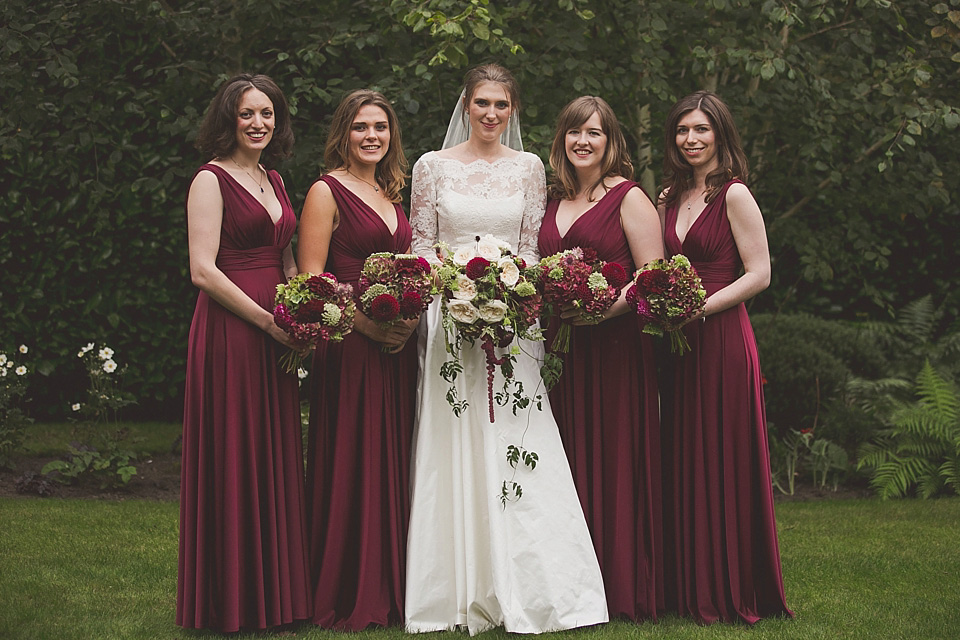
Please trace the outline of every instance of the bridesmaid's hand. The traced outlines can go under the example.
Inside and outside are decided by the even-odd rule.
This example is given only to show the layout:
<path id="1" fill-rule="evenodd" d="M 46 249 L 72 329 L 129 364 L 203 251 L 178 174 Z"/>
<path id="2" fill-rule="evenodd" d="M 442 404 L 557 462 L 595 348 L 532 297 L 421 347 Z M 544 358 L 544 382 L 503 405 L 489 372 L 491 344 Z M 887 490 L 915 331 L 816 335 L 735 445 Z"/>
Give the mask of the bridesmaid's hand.
<path id="1" fill-rule="evenodd" d="M 402 349 L 407 340 L 416 328 L 419 319 L 407 320 L 400 319 L 387 326 L 383 326 L 373 321 L 364 314 L 358 311 L 355 316 L 354 328 L 359 332 L 370 339 L 383 345 L 388 348 L 388 352 L 394 353 Z"/>
<path id="2" fill-rule="evenodd" d="M 303 350 L 295 343 L 291 336 L 281 329 L 276 324 L 271 318 L 270 322 L 266 326 L 264 330 L 272 339 L 289 348 L 296 351 L 309 351 L 309 348 Z"/>
<path id="3" fill-rule="evenodd" d="M 574 326 L 592 326 L 600 323 L 607 319 L 609 310 L 605 311 L 602 319 L 597 322 L 584 319 L 581 314 L 582 310 L 571 303 L 566 303 L 561 309 L 561 319 Z"/>

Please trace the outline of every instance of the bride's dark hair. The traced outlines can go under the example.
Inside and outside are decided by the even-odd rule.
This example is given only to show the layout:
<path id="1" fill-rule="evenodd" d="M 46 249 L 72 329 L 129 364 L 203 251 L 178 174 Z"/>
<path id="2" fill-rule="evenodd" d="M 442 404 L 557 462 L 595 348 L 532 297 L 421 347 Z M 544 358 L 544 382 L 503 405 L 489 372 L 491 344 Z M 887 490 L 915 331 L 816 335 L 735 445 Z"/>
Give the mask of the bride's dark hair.
<path id="1" fill-rule="evenodd" d="M 519 114 L 520 110 L 520 91 L 518 83 L 512 74 L 505 68 L 494 63 L 488 63 L 470 69 L 464 76 L 464 100 L 462 105 L 465 116 L 468 106 L 478 86 L 486 82 L 493 82 L 503 86 L 510 98 L 512 111 Z"/>

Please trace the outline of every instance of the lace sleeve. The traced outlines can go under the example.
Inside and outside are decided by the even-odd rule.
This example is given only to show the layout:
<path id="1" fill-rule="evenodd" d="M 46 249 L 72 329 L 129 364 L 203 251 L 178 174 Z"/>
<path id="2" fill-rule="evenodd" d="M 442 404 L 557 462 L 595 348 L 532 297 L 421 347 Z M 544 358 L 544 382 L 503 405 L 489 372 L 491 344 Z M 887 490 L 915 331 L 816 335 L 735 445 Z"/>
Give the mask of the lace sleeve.
<path id="1" fill-rule="evenodd" d="M 411 189 L 410 222 L 412 230 L 412 252 L 425 258 L 433 264 L 440 264 L 434 246 L 438 240 L 438 223 L 436 203 L 437 185 L 427 158 L 421 157 L 414 166 L 412 174 Z"/>
<path id="2" fill-rule="evenodd" d="M 529 161 L 524 179 L 524 208 L 517 254 L 529 264 L 533 264 L 539 260 L 538 239 L 541 223 L 544 216 L 546 203 L 546 194 L 545 171 L 541 160 L 533 154 L 527 153 Z"/>

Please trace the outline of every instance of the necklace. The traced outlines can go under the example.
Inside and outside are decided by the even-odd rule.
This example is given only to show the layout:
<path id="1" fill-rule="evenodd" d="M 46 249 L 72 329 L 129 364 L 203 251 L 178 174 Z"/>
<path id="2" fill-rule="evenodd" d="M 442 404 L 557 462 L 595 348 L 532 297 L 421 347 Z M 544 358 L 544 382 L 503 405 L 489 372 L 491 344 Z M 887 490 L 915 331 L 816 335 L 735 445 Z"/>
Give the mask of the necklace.
<path id="1" fill-rule="evenodd" d="M 239 168 L 250 177 L 256 183 L 259 188 L 261 193 L 265 192 L 263 186 L 262 188 L 263 174 L 261 173 L 263 170 L 258 163 L 257 165 L 258 173 L 260 177 L 259 181 L 243 167 L 238 163 L 231 156 L 231 161 Z"/>
<path id="2" fill-rule="evenodd" d="M 376 193 L 379 193 L 380 189 L 378 185 L 369 182 L 361 178 L 352 172 L 348 169 L 345 169 L 346 172 L 355 178 L 368 185 L 372 187 Z"/>
<path id="3" fill-rule="evenodd" d="M 686 207 L 688 211 L 691 210 L 692 202 L 695 198 L 701 195 L 705 192 L 706 188 L 700 190 L 696 195 L 690 198 L 687 202 L 687 203 Z"/>

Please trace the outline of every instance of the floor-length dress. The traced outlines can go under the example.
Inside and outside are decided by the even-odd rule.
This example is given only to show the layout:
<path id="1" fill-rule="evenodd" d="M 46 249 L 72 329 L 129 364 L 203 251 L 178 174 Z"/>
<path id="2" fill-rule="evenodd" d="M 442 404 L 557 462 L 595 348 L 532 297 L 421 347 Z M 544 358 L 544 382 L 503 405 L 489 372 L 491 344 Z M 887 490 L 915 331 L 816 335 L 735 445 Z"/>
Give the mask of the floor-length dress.
<path id="1" fill-rule="evenodd" d="M 547 397 L 541 410 L 522 411 L 515 417 L 507 407 L 497 407 L 494 424 L 488 419 L 485 357 L 478 345 L 462 351 L 463 372 L 457 379 L 459 397 L 467 399 L 471 406 L 458 419 L 445 399 L 448 384 L 438 374 L 446 356 L 438 299 L 421 319 L 418 338 L 420 374 L 411 482 L 411 512 L 408 539 L 406 630 L 420 632 L 466 627 L 472 635 L 501 624 L 509 632 L 533 633 L 595 624 L 608 620 L 601 574 Z M 528 152 L 490 162 L 479 160 L 469 164 L 428 152 L 414 167 L 411 207 L 415 251 L 434 261 L 433 244 L 439 240 L 453 247 L 487 232 L 508 243 L 529 263 L 537 259 L 536 240 L 545 201 L 544 167 L 538 158 Z M 521 469 L 515 479 L 523 485 L 521 499 L 502 505 L 499 500 L 501 485 L 513 475 L 506 458 L 506 446 L 512 442 L 539 453 L 539 463 L 533 471 Z M 540 385 L 539 364 L 543 351 L 542 343 L 523 343 L 526 354 L 519 354 L 515 374 L 530 394 Z M 502 383 L 498 372 L 495 387 Z"/>
<path id="2" fill-rule="evenodd" d="M 761 373 L 755 339 L 744 303 L 740 304 L 683 327 L 692 350 L 673 359 L 672 400 L 664 418 L 664 515 L 667 550 L 665 562 L 667 607 L 705 623 L 742 621 L 750 624 L 764 617 L 780 614 L 792 615 L 785 602 L 775 521 Z M 676 233 L 677 209 L 666 210 L 665 243 L 668 256 L 683 252 L 698 271 L 708 296 L 737 279 L 743 267 L 726 212 L 726 192 L 735 181 L 728 183 L 695 220 L 682 243 Z"/>
<path id="3" fill-rule="evenodd" d="M 225 632 L 243 629 L 262 629 L 308 618 L 311 613 L 305 525 L 303 466 L 297 375 L 285 372 L 278 363 L 286 349 L 256 327 L 221 306 L 204 292 L 200 292 L 189 334 L 182 449 L 179 561 L 176 624 L 191 628 L 209 628 Z M 272 310 L 277 284 L 285 281 L 281 254 L 294 234 L 297 220 L 277 172 L 268 171 L 268 180 L 282 206 L 282 216 L 275 225 L 266 209 L 223 168 L 208 163 L 199 169 L 213 172 L 218 178 L 223 201 L 221 238 L 216 264 L 223 273 L 263 308 Z"/>
<path id="4" fill-rule="evenodd" d="M 310 431 L 307 461 L 307 486 L 312 584 L 314 588 L 314 623 L 327 628 L 356 631 L 372 625 L 385 626 L 402 623 L 407 519 L 409 510 L 408 477 L 417 375 L 416 339 L 412 337 L 402 351 L 394 355 L 382 351 L 380 344 L 353 330 L 341 343 L 323 343 L 317 347 L 312 370 Z M 356 286 L 365 259 L 374 252 L 404 253 L 410 246 L 411 229 L 400 205 L 395 205 L 398 226 L 392 235 L 380 215 L 330 175 L 319 178 L 331 188 L 339 213 L 339 224 L 332 234 L 326 267 L 340 281 Z"/>
<path id="5" fill-rule="evenodd" d="M 636 315 L 629 312 L 594 326 L 572 327 L 569 350 L 563 357 L 563 374 L 549 396 L 601 567 L 610 616 L 635 620 L 654 619 L 663 605 L 660 438 L 657 374 L 651 337 L 641 333 Z M 635 271 L 634 261 L 620 221 L 620 202 L 637 183 L 626 180 L 612 187 L 561 236 L 556 221 L 559 200 L 549 201 L 539 236 L 540 255 L 549 255 L 576 247 L 592 247 L 602 260 L 619 263 L 629 275 Z M 549 330 L 546 345 L 550 345 L 559 323 L 556 319 Z"/>

